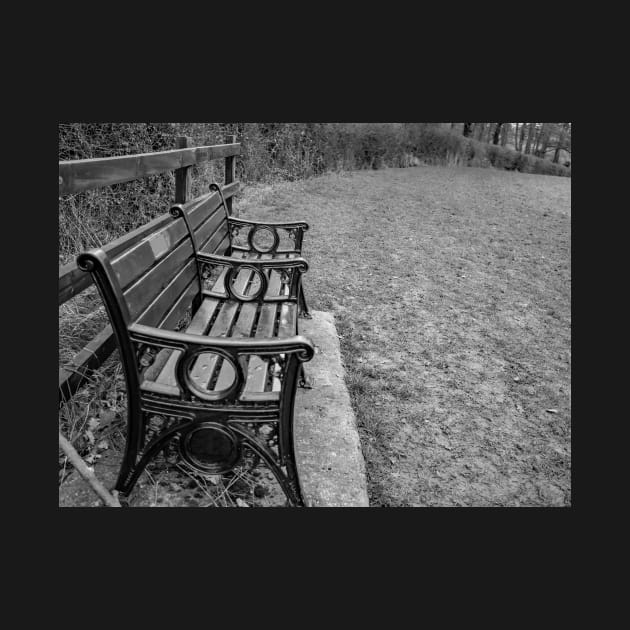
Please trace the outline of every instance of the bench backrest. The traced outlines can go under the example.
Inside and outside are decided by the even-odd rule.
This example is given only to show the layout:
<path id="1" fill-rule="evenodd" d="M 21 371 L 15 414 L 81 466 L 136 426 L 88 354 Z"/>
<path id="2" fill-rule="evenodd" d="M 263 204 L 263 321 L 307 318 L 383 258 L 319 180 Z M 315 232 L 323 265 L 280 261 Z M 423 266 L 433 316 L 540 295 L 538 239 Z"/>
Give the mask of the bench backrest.
<path id="1" fill-rule="evenodd" d="M 173 329 L 200 291 L 198 274 L 193 247 L 186 223 L 183 218 L 173 218 L 171 221 L 128 249 L 120 253 L 111 263 L 126 302 L 131 320 L 145 325 Z M 217 193 L 211 193 L 179 207 L 186 213 L 199 251 L 222 254 L 228 253 L 230 243 L 227 225 L 227 214 Z"/>
<path id="2" fill-rule="evenodd" d="M 199 289 L 192 244 L 185 221 L 167 212 L 146 224 L 102 247 L 111 262 L 133 319 L 145 324 L 167 328 L 174 328 L 192 302 Z M 194 232 L 198 251 L 223 254 L 229 246 L 225 209 L 217 192 L 211 192 L 189 201 L 190 169 L 194 164 L 225 157 L 225 184 L 222 190 L 230 214 L 233 195 L 239 190 L 239 182 L 235 180 L 235 156 L 240 154 L 240 144 L 234 142 L 234 136 L 229 136 L 225 145 L 191 147 L 188 138 L 178 138 L 178 150 L 110 158 L 59 162 L 59 194 L 69 194 L 131 180 L 167 171 L 175 171 L 175 203 L 182 204 Z M 71 362 L 59 369 L 59 403 L 71 398 L 93 371 L 103 363 L 116 347 L 115 335 L 108 325 L 78 353 Z M 91 275 L 81 270 L 73 262 L 59 268 L 59 305 L 82 292 L 93 283 Z"/>

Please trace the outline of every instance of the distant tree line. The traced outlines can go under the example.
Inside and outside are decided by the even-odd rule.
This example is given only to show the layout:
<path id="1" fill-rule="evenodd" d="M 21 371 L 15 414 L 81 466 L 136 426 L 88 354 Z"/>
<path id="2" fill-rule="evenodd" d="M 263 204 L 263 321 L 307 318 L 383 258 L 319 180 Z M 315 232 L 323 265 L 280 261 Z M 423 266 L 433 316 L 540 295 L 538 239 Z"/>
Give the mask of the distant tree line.
<path id="1" fill-rule="evenodd" d="M 237 163 L 237 178 L 245 183 L 303 179 L 328 172 L 426 165 L 461 167 L 490 167 L 509 171 L 570 177 L 572 169 L 557 161 L 570 153 L 571 123 L 270 123 L 59 123 L 59 160 L 73 160 L 169 150 L 175 148 L 177 136 L 189 136 L 195 146 L 223 143 L 227 135 L 235 135 L 243 147 Z M 108 242 L 163 213 L 174 196 L 174 178 L 171 172 L 109 187 L 62 197 L 59 201 L 59 261 L 63 265 L 84 249 Z M 223 181 L 223 159 L 196 166 L 192 172 L 191 196 L 207 193 L 209 181 Z M 569 153 L 559 155 L 562 148 Z"/>
<path id="2" fill-rule="evenodd" d="M 544 159 L 549 159 L 554 163 L 560 163 L 561 154 L 563 150 L 571 157 L 571 122 L 517 123 L 505 123 L 463 122 L 462 136 L 480 141 L 502 146 L 510 145 L 514 149 L 527 155 L 531 155 Z M 459 123 L 451 123 L 451 129 L 455 130 Z M 570 166 L 570 159 L 564 161 L 565 166 Z"/>

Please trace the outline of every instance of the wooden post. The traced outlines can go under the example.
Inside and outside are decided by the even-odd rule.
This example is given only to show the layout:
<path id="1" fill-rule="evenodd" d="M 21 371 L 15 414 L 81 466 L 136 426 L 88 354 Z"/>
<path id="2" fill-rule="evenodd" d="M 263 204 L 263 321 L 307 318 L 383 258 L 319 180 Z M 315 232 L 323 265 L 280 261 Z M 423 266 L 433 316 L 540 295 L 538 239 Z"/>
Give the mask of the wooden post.
<path id="1" fill-rule="evenodd" d="M 232 156 L 225 158 L 225 186 L 235 181 L 235 156 Z M 232 206 L 233 198 L 231 197 L 226 200 L 228 212 L 231 217 L 233 215 L 233 211 Z M 236 135 L 227 135 L 225 140 L 226 144 L 231 144 L 236 142 Z"/>
<path id="2" fill-rule="evenodd" d="M 189 199 L 191 187 L 191 166 L 183 167 L 175 170 L 175 203 L 186 203 Z M 192 138 L 183 136 L 176 139 L 176 148 L 186 148 L 192 146 Z"/>

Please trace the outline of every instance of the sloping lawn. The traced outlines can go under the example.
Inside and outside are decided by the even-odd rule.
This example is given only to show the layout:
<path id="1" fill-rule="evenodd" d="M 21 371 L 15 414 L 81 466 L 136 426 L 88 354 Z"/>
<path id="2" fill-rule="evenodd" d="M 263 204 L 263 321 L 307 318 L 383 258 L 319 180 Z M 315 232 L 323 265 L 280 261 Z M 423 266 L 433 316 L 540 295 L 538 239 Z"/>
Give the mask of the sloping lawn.
<path id="1" fill-rule="evenodd" d="M 304 284 L 311 308 L 334 312 L 367 466 L 371 505 L 380 506 L 565 506 L 571 504 L 571 422 L 570 374 L 571 358 L 570 179 L 472 168 L 421 167 L 349 173 L 272 186 L 247 188 L 235 206 L 245 218 L 269 220 L 306 219 L 312 226 L 305 239 L 304 255 L 311 265 Z"/>

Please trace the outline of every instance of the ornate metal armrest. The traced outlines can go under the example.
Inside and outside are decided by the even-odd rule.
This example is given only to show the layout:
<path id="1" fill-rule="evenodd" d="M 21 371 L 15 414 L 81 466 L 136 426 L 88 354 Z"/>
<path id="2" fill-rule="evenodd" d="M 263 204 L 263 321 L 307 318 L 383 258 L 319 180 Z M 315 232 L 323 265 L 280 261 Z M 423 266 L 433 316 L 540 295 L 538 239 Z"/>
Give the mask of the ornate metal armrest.
<path id="1" fill-rule="evenodd" d="M 154 355 L 161 349 L 165 348 L 180 351 L 175 370 L 176 377 L 180 390 L 187 399 L 192 395 L 203 400 L 232 402 L 236 400 L 246 385 L 248 360 L 251 355 L 273 358 L 278 363 L 284 362 L 285 372 L 291 371 L 292 378 L 298 378 L 297 370 L 299 363 L 311 360 L 314 355 L 314 348 L 310 340 L 302 336 L 275 338 L 233 338 L 213 337 L 170 331 L 133 323 L 128 329 L 131 341 L 135 348 L 140 360 L 148 353 Z M 217 392 L 201 390 L 190 376 L 190 368 L 199 355 L 206 353 L 213 353 L 229 363 L 234 371 L 234 381 L 228 388 Z"/>
<path id="2" fill-rule="evenodd" d="M 265 260 L 253 259 L 239 259 L 231 257 L 212 254 L 199 253 L 196 257 L 200 275 L 203 282 L 213 282 L 223 275 L 224 292 L 220 293 L 206 289 L 202 292 L 208 296 L 223 298 L 229 297 L 243 302 L 252 301 L 297 301 L 301 284 L 301 275 L 308 270 L 308 263 L 301 257 L 282 259 L 269 259 Z M 263 272 L 268 269 L 280 271 L 283 282 L 289 286 L 289 295 L 275 296 L 266 296 L 269 281 L 268 276 Z M 258 278 L 259 284 L 257 290 L 245 295 L 234 288 L 233 283 L 241 271 L 249 271 L 249 278 Z M 223 272 L 217 276 L 212 271 L 217 268 L 223 268 Z"/>
<path id="3" fill-rule="evenodd" d="M 279 253 L 301 253 L 304 232 L 309 229 L 308 223 L 302 221 L 290 222 L 260 222 L 228 217 L 228 222 L 230 237 L 232 241 L 243 228 L 249 228 L 249 232 L 247 238 L 248 248 L 233 245 L 233 249 L 239 249 L 249 251 L 255 251 L 259 253 L 268 253 L 272 254 Z M 254 241 L 256 234 L 268 232 L 274 240 L 269 247 L 261 249 Z M 284 230 L 294 243 L 293 249 L 278 250 L 278 246 L 280 242 L 280 236 L 278 230 Z"/>

